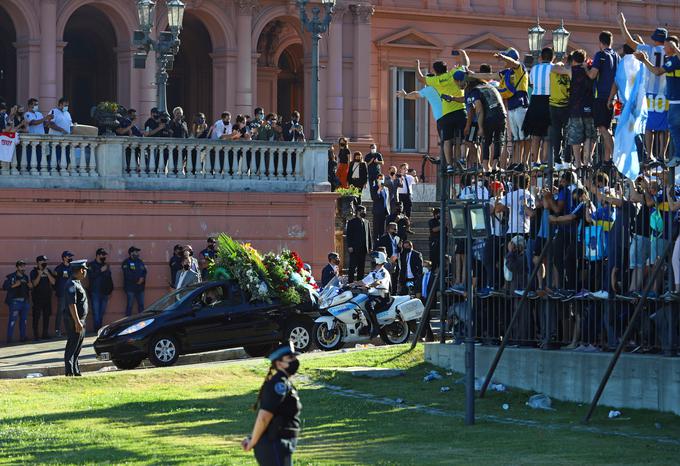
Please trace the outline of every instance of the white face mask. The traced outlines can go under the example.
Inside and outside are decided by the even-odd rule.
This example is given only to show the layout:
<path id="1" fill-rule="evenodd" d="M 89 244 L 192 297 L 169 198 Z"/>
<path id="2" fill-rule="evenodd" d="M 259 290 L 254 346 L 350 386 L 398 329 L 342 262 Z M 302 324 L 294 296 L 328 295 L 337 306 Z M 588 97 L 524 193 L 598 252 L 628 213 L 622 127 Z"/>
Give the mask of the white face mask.
<path id="1" fill-rule="evenodd" d="M 38 105 L 34 105 L 32 108 L 33 112 L 37 112 L 39 111 L 39 107 Z"/>
<path id="2" fill-rule="evenodd" d="M 376 153 L 377 149 L 376 151 L 376 148 L 372 147 L 374 148 L 371 148 L 370 152 L 372 153 Z"/>
<path id="3" fill-rule="evenodd" d="M 69 106 L 67 105 L 66 104 L 63 108 L 64 113 L 65 112 L 68 112 Z"/>

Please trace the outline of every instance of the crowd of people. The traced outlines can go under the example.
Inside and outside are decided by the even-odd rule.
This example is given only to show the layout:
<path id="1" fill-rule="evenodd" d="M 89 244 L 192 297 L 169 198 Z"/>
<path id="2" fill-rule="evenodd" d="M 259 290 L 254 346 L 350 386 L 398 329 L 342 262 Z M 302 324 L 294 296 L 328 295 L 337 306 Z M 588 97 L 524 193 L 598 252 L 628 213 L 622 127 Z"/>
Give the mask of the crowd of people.
<path id="1" fill-rule="evenodd" d="M 28 342 L 27 328 L 29 313 L 32 314 L 32 333 L 34 341 L 45 340 L 65 335 L 71 328 L 64 322 L 69 312 L 67 285 L 73 276 L 74 266 L 84 264 L 88 270 L 87 278 L 81 281 L 88 293 L 92 311 L 92 331 L 96 333 L 103 325 L 109 299 L 114 289 L 111 266 L 107 261 L 108 253 L 104 248 L 97 248 L 93 260 L 74 261 L 74 253 L 67 250 L 62 252 L 60 263 L 52 268 L 46 255 L 37 256 L 34 267 L 29 271 L 25 259 L 17 260 L 15 266 L 16 270 L 5 277 L 2 288 L 6 293 L 5 301 L 9 310 L 6 343 L 11 344 L 14 339 L 15 327 L 19 326 L 19 341 Z M 215 238 L 209 237 L 205 248 L 196 256 L 191 245 L 175 245 L 169 264 L 168 290 L 178 289 L 207 279 L 209 261 L 215 257 Z M 141 249 L 131 245 L 128 250 L 128 257 L 121 263 L 122 286 L 126 296 L 126 316 L 130 316 L 136 303 L 137 310 L 140 314 L 145 307 L 144 301 L 147 275 L 147 268 L 140 256 Z M 49 330 L 54 296 L 56 296 L 56 310 L 54 322 L 54 334 Z"/>

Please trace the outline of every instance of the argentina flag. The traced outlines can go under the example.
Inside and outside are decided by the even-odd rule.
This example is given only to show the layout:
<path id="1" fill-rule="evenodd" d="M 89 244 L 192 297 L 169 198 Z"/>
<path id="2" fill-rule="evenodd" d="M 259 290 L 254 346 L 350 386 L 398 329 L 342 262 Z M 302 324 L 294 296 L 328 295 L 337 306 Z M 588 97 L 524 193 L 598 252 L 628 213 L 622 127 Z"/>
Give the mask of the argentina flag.
<path id="1" fill-rule="evenodd" d="M 632 55 L 625 55 L 618 66 L 615 81 L 618 88 L 618 95 L 623 104 L 623 108 L 616 127 L 613 156 L 614 162 L 619 172 L 631 180 L 635 180 L 640 172 L 640 163 L 636 140 L 636 136 L 645 133 L 647 114 L 646 85 L 649 74 L 644 72 L 644 66 Z"/>

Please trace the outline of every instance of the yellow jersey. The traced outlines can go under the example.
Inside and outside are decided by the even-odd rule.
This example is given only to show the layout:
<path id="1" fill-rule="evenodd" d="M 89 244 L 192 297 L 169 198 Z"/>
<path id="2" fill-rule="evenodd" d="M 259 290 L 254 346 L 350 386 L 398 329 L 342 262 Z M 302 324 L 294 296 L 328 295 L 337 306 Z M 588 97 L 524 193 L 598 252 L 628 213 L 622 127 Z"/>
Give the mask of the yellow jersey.
<path id="1" fill-rule="evenodd" d="M 426 84 L 434 88 L 440 95 L 448 95 L 452 97 L 464 97 L 464 92 L 456 83 L 453 76 L 456 71 L 465 71 L 463 67 L 459 67 L 437 76 L 430 76 L 426 77 Z M 442 99 L 442 116 L 455 111 L 464 110 L 465 106 L 464 102 L 448 102 Z"/>
<path id="2" fill-rule="evenodd" d="M 563 108 L 568 106 L 570 91 L 570 76 L 555 73 L 551 73 L 550 78 L 550 89 L 549 104 L 550 106 Z"/>

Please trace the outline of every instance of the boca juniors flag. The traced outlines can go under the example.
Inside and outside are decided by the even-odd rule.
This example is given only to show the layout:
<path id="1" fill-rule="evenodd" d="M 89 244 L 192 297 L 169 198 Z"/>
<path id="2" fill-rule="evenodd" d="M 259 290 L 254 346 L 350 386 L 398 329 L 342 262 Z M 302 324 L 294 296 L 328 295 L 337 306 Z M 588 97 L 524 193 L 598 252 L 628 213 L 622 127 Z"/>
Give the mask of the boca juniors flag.
<path id="1" fill-rule="evenodd" d="M 16 145 L 19 141 L 19 137 L 18 133 L 14 132 L 0 132 L 0 161 L 5 162 L 11 162 L 12 160 Z"/>

